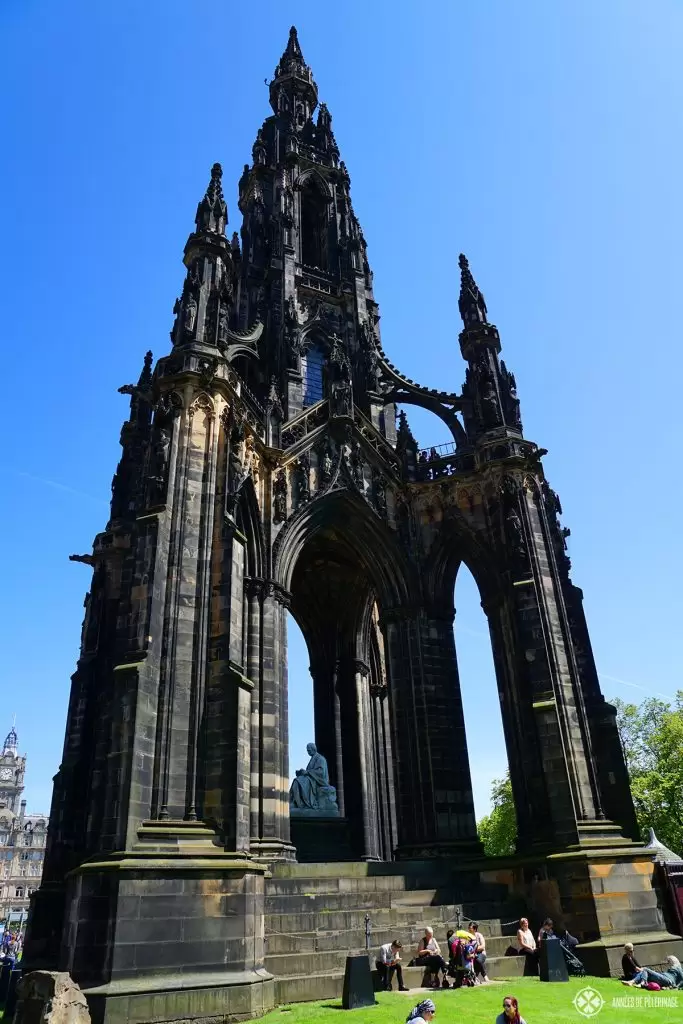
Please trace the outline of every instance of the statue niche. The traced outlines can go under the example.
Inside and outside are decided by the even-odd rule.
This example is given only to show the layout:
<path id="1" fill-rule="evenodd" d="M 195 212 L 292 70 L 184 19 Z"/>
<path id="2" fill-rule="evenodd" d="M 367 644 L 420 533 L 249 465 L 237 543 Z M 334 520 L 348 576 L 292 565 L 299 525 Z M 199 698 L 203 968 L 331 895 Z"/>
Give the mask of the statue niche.
<path id="1" fill-rule="evenodd" d="M 307 768 L 296 770 L 296 776 L 291 785 L 289 798 L 291 816 L 339 816 L 339 809 L 336 796 L 336 789 L 330 785 L 328 768 L 326 758 L 318 752 L 315 744 L 309 743 L 306 748 L 310 758 Z"/>

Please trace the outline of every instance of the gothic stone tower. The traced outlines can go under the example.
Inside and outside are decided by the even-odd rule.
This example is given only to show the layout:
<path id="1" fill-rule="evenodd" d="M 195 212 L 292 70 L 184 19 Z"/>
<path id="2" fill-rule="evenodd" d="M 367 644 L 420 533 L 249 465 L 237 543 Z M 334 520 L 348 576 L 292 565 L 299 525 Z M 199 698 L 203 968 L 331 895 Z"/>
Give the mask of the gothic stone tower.
<path id="1" fill-rule="evenodd" d="M 619 932 L 655 931 L 662 925 L 647 878 L 638 915 L 602 882 L 616 864 L 624 891 L 647 870 L 647 855 L 636 844 L 636 826 L 612 708 L 601 697 L 579 590 L 571 583 L 558 499 L 544 478 L 541 450 L 523 434 L 514 378 L 500 358 L 500 340 L 465 258 L 461 256 L 460 347 L 468 368 L 462 393 L 426 389 L 403 376 L 384 354 L 366 244 L 351 203 L 349 174 L 340 158 L 330 119 L 293 31 L 270 86 L 271 114 L 260 128 L 239 185 L 242 235 L 226 236 L 227 212 L 217 163 L 185 249 L 186 279 L 176 306 L 171 351 L 154 366 L 149 352 L 137 384 L 120 389 L 131 397 L 108 523 L 83 561 L 93 568 L 77 671 L 73 677 L 63 760 L 56 776 L 43 884 L 33 902 L 27 963 L 68 970 L 85 987 L 96 1019 L 143 1021 L 259 1014 L 273 1002 L 273 981 L 263 968 L 264 878 L 269 862 L 296 858 L 288 806 L 287 608 L 302 627 L 311 657 L 317 746 L 327 757 L 351 857 L 370 860 L 451 858 L 455 864 L 480 864 L 453 630 L 455 576 L 463 561 L 476 577 L 489 622 L 519 828 L 519 855 L 554 878 L 573 931 L 600 944 Z M 403 414 L 396 425 L 395 403 L 417 404 L 438 414 L 453 431 L 452 452 L 421 456 Z"/>

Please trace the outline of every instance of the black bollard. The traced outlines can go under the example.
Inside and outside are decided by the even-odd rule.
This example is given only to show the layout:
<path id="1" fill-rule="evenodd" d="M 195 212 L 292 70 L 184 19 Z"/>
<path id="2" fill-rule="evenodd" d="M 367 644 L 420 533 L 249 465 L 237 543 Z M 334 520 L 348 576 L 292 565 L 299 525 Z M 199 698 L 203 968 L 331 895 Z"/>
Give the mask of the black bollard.
<path id="1" fill-rule="evenodd" d="M 376 1004 L 370 967 L 367 955 L 357 955 L 353 956 L 347 956 L 343 986 L 342 1009 L 354 1009 L 369 1006 Z"/>
<path id="2" fill-rule="evenodd" d="M 5 1006 L 8 992 L 10 977 L 12 970 L 12 962 L 5 962 L 0 969 L 0 1008 Z"/>
<path id="3" fill-rule="evenodd" d="M 17 987 L 22 975 L 22 971 L 20 966 L 16 966 L 11 972 L 9 980 L 7 996 L 4 1009 L 4 1018 L 9 1022 L 12 1020 L 16 1006 L 17 998 Z"/>
<path id="4" fill-rule="evenodd" d="M 543 939 L 540 945 L 539 977 L 541 982 L 569 982 L 568 974 L 563 949 L 559 939 L 555 938 Z"/>

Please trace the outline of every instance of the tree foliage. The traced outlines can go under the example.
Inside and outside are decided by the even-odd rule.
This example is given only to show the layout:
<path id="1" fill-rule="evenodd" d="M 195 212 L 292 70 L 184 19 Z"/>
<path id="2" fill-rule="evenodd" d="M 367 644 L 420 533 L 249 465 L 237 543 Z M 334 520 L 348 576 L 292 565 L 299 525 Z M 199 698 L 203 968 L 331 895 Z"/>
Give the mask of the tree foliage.
<path id="1" fill-rule="evenodd" d="M 631 781 L 631 789 L 637 818 L 643 839 L 647 840 L 649 828 L 653 828 L 659 841 L 676 853 L 683 855 L 683 691 L 678 691 L 673 706 L 656 698 L 649 698 L 638 706 L 616 699 L 612 701 L 617 710 L 617 724 Z"/>
<path id="2" fill-rule="evenodd" d="M 516 845 L 517 831 L 517 824 L 509 770 L 503 779 L 493 780 L 491 792 L 492 809 L 490 814 L 482 818 L 478 824 L 478 831 L 486 856 L 504 856 L 514 854 Z"/>

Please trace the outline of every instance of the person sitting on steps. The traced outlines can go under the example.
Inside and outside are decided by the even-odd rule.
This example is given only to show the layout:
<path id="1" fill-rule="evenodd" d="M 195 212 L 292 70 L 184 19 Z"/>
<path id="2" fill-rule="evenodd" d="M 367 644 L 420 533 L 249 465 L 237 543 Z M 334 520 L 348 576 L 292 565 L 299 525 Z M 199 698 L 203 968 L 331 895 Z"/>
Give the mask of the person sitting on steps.
<path id="1" fill-rule="evenodd" d="M 529 920 L 524 917 L 520 919 L 519 926 L 516 937 L 517 941 L 518 955 L 525 956 L 527 963 L 535 974 L 538 963 L 538 952 L 534 938 L 529 926 Z"/>
<path id="2" fill-rule="evenodd" d="M 384 944 L 380 947 L 378 959 L 376 961 L 376 967 L 380 977 L 382 990 L 391 991 L 394 972 L 398 978 L 399 991 L 408 991 L 409 989 L 404 985 L 400 953 L 403 944 L 396 938 L 393 942 Z"/>
<path id="3" fill-rule="evenodd" d="M 427 927 L 423 937 L 420 941 L 415 959 L 416 966 L 424 966 L 431 977 L 430 985 L 436 988 L 450 988 L 447 978 L 447 966 L 443 957 L 438 943 L 434 937 L 434 932 L 431 927 Z M 439 981 L 439 972 L 443 972 L 443 982 Z"/>
<path id="4" fill-rule="evenodd" d="M 477 921 L 472 921 L 468 927 L 468 930 L 476 944 L 474 960 L 473 964 L 475 976 L 481 983 L 488 983 L 488 979 L 486 971 L 486 946 L 484 936 L 480 933 Z"/>

